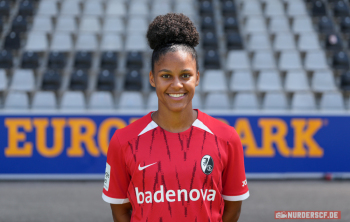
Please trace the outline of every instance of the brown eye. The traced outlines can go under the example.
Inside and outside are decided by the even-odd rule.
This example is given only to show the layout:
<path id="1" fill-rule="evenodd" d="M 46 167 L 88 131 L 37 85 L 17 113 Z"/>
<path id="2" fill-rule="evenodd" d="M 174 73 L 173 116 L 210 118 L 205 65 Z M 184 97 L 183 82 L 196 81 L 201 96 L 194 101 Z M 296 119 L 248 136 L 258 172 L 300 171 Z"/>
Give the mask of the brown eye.
<path id="1" fill-rule="evenodd" d="M 185 78 L 189 78 L 191 76 L 188 74 L 183 74 L 184 79 Z"/>
<path id="2" fill-rule="evenodd" d="M 170 78 L 170 75 L 166 74 L 165 74 L 160 77 L 166 78 Z"/>

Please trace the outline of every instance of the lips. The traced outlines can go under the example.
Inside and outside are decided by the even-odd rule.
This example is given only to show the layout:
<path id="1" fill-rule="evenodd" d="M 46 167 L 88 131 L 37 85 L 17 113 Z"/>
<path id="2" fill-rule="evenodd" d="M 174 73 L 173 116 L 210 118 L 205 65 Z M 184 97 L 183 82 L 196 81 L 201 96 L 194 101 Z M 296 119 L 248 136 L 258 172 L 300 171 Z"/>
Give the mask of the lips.
<path id="1" fill-rule="evenodd" d="M 172 97 L 176 98 L 181 97 L 185 95 L 185 93 L 180 93 L 172 94 L 174 93 L 170 94 L 171 93 L 167 94 L 171 97 Z"/>

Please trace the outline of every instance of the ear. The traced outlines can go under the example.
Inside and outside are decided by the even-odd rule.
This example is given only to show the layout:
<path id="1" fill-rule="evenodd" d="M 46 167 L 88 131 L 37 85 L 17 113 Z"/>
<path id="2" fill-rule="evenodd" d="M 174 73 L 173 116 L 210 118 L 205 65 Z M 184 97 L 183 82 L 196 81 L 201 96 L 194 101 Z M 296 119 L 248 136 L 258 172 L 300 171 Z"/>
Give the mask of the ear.
<path id="1" fill-rule="evenodd" d="M 200 79 L 200 75 L 199 70 L 196 75 L 196 86 L 200 85 L 199 84 Z"/>
<path id="2" fill-rule="evenodd" d="M 149 81 L 151 85 L 151 86 L 156 87 L 155 85 L 155 81 L 154 76 L 152 71 L 150 71 L 149 74 Z"/>

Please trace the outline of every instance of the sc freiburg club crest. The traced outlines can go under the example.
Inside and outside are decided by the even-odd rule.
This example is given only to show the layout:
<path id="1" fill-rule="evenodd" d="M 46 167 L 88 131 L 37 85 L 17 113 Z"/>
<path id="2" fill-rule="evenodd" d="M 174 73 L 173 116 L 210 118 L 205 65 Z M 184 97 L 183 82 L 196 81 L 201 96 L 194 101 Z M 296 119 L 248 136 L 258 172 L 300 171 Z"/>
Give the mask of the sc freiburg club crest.
<path id="1" fill-rule="evenodd" d="M 201 168 L 203 172 L 207 175 L 208 175 L 213 171 L 214 165 L 213 159 L 210 155 L 207 155 L 203 156 L 203 157 L 201 161 Z"/>

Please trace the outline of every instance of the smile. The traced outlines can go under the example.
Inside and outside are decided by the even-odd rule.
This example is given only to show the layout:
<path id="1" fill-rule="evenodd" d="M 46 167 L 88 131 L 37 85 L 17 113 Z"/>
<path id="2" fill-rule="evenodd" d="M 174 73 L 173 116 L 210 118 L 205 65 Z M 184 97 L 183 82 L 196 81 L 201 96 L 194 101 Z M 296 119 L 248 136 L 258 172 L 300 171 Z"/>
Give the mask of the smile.
<path id="1" fill-rule="evenodd" d="M 184 93 L 180 94 L 167 94 L 171 97 L 172 97 L 176 98 L 181 97 L 185 95 Z"/>

